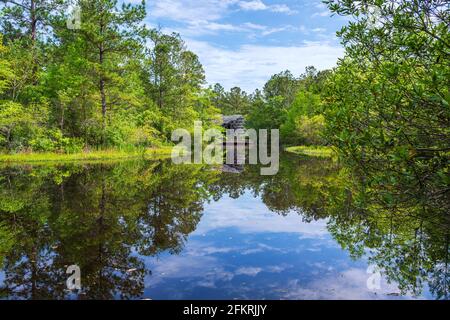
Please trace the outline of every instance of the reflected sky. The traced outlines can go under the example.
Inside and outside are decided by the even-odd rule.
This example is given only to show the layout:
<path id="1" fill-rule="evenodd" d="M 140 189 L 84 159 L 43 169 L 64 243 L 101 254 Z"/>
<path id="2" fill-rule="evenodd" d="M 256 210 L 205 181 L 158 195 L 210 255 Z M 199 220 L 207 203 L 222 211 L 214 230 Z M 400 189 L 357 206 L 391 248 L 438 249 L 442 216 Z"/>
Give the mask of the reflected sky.
<path id="1" fill-rule="evenodd" d="M 382 277 L 380 290 L 368 290 L 367 281 L 371 275 L 367 272 L 368 266 L 366 259 L 352 260 L 346 251 L 341 249 L 327 231 L 327 220 L 304 222 L 298 212 L 291 212 L 285 217 L 272 212 L 257 198 L 248 191 L 236 200 L 227 196 L 206 206 L 203 217 L 196 231 L 190 235 L 185 248 L 180 255 L 163 254 L 157 258 L 146 258 L 146 264 L 153 272 L 145 279 L 145 296 L 154 299 L 340 299 L 418 299 L 430 297 L 427 291 L 420 297 L 402 296 L 395 284 L 388 284 Z"/>
<path id="2" fill-rule="evenodd" d="M 113 163 L 5 167 L 0 171 L 0 299 L 289 299 L 442 299 L 448 297 L 448 251 L 450 238 L 445 216 L 422 214 L 414 216 L 383 210 L 358 210 L 349 200 L 348 179 L 332 161 L 282 155 L 279 175 L 273 176 L 260 176 L 258 167 L 247 166 L 238 174 L 223 172 L 207 166 L 176 166 L 168 161 L 136 161 Z M 66 286 L 68 265 L 77 265 L 81 268 L 82 291 L 69 295 Z M 383 273 L 379 287 L 368 287 L 368 279 L 376 279 L 368 265 L 380 267 Z"/>

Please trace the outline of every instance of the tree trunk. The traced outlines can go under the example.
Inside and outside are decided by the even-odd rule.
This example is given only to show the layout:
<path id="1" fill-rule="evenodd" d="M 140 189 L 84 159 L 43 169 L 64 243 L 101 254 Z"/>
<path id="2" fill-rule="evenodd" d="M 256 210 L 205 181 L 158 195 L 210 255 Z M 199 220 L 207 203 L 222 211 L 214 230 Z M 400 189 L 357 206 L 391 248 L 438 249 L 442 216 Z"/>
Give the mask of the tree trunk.
<path id="1" fill-rule="evenodd" d="M 105 87 L 105 77 L 103 68 L 105 51 L 104 48 L 104 43 L 102 42 L 99 46 L 99 55 L 100 73 L 99 86 L 101 99 L 102 119 L 102 145 L 106 145 L 106 133 L 107 119 L 106 121 L 107 105 Z M 103 36 L 105 26 L 102 19 L 100 22 L 100 35 Z"/>
<path id="2" fill-rule="evenodd" d="M 65 111 L 64 105 L 65 104 L 61 103 L 61 110 L 60 127 L 62 134 L 64 131 Z"/>
<path id="3" fill-rule="evenodd" d="M 106 95 L 105 88 L 105 79 L 102 68 L 101 66 L 101 71 L 100 75 L 99 86 L 101 98 L 102 118 L 102 144 L 105 145 L 106 141 L 106 127 L 107 123 L 106 119 L 107 109 Z M 99 62 L 102 67 L 104 60 L 104 52 L 103 47 L 101 44 L 99 51 Z"/>
<path id="4" fill-rule="evenodd" d="M 35 0 L 31 0 L 30 9 L 30 24 L 31 38 L 33 47 L 34 47 L 36 39 L 37 25 L 36 6 Z"/>
<path id="5" fill-rule="evenodd" d="M 106 142 L 106 126 L 107 124 L 106 119 L 107 107 L 106 100 L 105 85 L 105 81 L 103 77 L 104 76 L 101 76 L 100 81 L 100 90 L 101 98 L 102 118 L 102 141 L 103 139 L 102 144 L 105 144 Z"/>
<path id="6" fill-rule="evenodd" d="M 37 81 L 36 76 L 38 72 L 38 65 L 36 51 L 37 29 L 37 20 L 38 20 L 36 12 L 36 2 L 35 0 L 31 0 L 30 7 L 30 31 L 31 35 L 32 57 L 33 62 L 32 73 L 32 83 L 37 86 Z"/>
<path id="7" fill-rule="evenodd" d="M 10 142 L 11 137 L 11 133 L 12 129 L 7 129 L 6 138 L 6 139 L 8 146 L 8 151 L 12 150 L 11 149 L 11 140 Z"/>

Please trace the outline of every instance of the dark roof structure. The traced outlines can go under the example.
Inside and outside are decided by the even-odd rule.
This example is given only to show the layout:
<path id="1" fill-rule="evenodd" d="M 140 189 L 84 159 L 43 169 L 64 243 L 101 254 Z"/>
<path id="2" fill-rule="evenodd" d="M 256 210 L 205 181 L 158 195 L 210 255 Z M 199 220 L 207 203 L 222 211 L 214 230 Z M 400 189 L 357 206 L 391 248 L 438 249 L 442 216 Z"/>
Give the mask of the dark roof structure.
<path id="1" fill-rule="evenodd" d="M 222 126 L 226 129 L 232 129 L 236 130 L 240 129 L 244 129 L 245 124 L 245 120 L 244 116 L 240 115 L 232 115 L 230 116 L 223 116 L 223 122 Z"/>

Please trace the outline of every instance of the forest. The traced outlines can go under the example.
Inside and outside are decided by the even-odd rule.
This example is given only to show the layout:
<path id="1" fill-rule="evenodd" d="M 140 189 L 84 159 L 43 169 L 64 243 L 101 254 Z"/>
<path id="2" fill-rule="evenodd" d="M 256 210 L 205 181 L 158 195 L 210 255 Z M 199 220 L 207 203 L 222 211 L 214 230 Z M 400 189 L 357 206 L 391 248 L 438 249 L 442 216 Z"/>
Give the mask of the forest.
<path id="1" fill-rule="evenodd" d="M 218 126 L 221 115 L 244 114 L 248 127 L 258 129 L 280 129 L 283 146 L 327 146 L 338 155 L 340 162 L 353 170 L 367 194 L 374 193 L 385 206 L 394 205 L 394 198 L 449 209 L 449 195 L 450 109 L 450 40 L 449 31 L 450 15 L 447 1 L 323 1 L 334 14 L 353 17 L 338 33 L 346 53 L 334 69 L 319 71 L 311 65 L 298 77 L 287 70 L 273 75 L 263 88 L 250 94 L 237 87 L 227 91 L 219 84 L 208 86 L 203 68 L 197 55 L 189 50 L 178 34 L 166 34 L 145 26 L 146 4 L 118 4 L 118 0 L 80 0 L 81 22 L 79 28 L 67 28 L 68 2 L 61 0 L 2 0 L 0 30 L 0 148 L 3 153 L 23 153 L 50 152 L 67 154 L 112 148 L 127 150 L 154 148 L 170 145 L 171 132 L 177 128 L 192 128 L 194 120 L 201 120 L 207 127 Z"/>
<path id="2" fill-rule="evenodd" d="M 0 285 L 0 297 L 60 299 L 66 297 L 64 267 L 77 262 L 86 274 L 84 295 L 101 299 L 141 297 L 150 271 L 144 258 L 167 252 L 177 256 L 188 243 L 188 236 L 197 229 L 210 203 L 222 201 L 227 223 L 233 216 L 233 201 L 243 197 L 243 218 L 255 212 L 264 216 L 281 217 L 298 214 L 302 223 L 324 221 L 333 240 L 355 260 L 370 252 L 369 262 L 383 269 L 389 280 L 397 283 L 401 293 L 422 294 L 424 282 L 437 299 L 449 298 L 450 194 L 450 13 L 448 0 L 323 0 L 334 16 L 346 17 L 349 21 L 337 34 L 346 52 L 334 68 L 325 71 L 310 65 L 301 75 L 285 69 L 271 76 L 263 87 L 253 92 L 208 83 L 200 58 L 190 50 L 179 34 L 150 28 L 145 24 L 146 1 L 77 0 L 82 22 L 75 27 L 70 22 L 70 3 L 64 0 L 0 0 L 0 264 L 4 270 Z M 193 130 L 195 121 L 202 121 L 205 128 L 219 128 L 224 115 L 244 115 L 248 129 L 280 129 L 282 147 L 301 154 L 282 153 L 280 174 L 273 176 L 260 176 L 256 166 L 242 166 L 238 175 L 229 174 L 220 167 L 177 165 L 155 157 L 145 162 L 139 157 L 146 152 L 157 154 L 172 147 L 171 134 L 177 128 Z M 75 160 L 91 154 L 130 157 L 130 161 L 68 162 L 31 162 L 34 158 Z M 258 244 L 248 252 L 256 254 L 264 250 Z M 264 227 L 269 229 L 276 220 L 266 219 Z M 263 226 L 249 219 L 251 227 Z M 248 273 L 256 268 L 242 268 Z M 287 285 L 281 290 L 291 293 Z"/>
<path id="3" fill-rule="evenodd" d="M 308 67 L 304 75 L 296 77 L 288 70 L 273 76 L 262 89 L 249 94 L 237 87 L 226 92 L 220 84 L 207 87 L 205 73 L 197 55 L 187 49 L 179 34 L 165 34 L 158 30 L 147 28 L 143 22 L 146 15 L 145 3 L 138 5 L 125 4 L 120 7 L 115 0 L 79 1 L 82 22 L 77 29 L 68 28 L 68 2 L 60 0 L 30 1 L 3 1 L 1 14 L 0 69 L 0 149 L 4 153 L 52 152 L 69 154 L 89 150 L 116 148 L 130 150 L 137 148 L 156 148 L 170 143 L 171 132 L 177 128 L 192 128 L 194 120 L 202 120 L 206 126 L 213 126 L 220 122 L 220 115 L 242 114 L 246 116 L 249 127 L 260 129 L 281 129 L 284 145 L 323 145 L 327 143 L 321 136 L 324 126 L 324 118 L 320 108 L 326 80 L 332 71 L 318 71 L 313 67 Z"/>
<path id="4" fill-rule="evenodd" d="M 306 73 L 296 79 L 288 70 L 275 75 L 268 81 L 263 90 L 248 94 L 237 87 L 226 92 L 220 84 L 207 87 L 203 68 L 196 54 L 188 50 L 178 34 L 165 34 L 158 30 L 146 28 L 142 22 L 146 15 L 145 5 L 124 5 L 119 9 L 117 1 L 80 1 L 82 23 L 79 29 L 67 29 L 67 2 L 58 0 L 42 1 L 3 1 L 1 26 L 0 102 L 0 148 L 7 153 L 39 152 L 77 153 L 87 149 L 110 148 L 148 148 L 169 144 L 172 131 L 177 128 L 192 128 L 194 120 L 201 120 L 208 126 L 216 125 L 222 115 L 242 114 L 248 118 L 248 125 L 253 128 L 282 129 L 285 144 L 326 144 L 320 135 L 324 126 L 324 119 L 319 110 L 325 80 L 331 71 L 318 72 L 314 67 L 307 68 Z"/>
<path id="5" fill-rule="evenodd" d="M 188 50 L 178 35 L 169 35 L 143 27 L 142 22 L 146 14 L 145 4 L 118 6 L 117 1 L 80 1 L 83 22 L 78 30 L 67 29 L 67 2 L 58 0 L 43 1 L 4 1 L 1 23 L 2 41 L 0 70 L 1 80 L 0 145 L 5 152 L 79 152 L 86 148 L 105 148 L 154 147 L 166 142 L 175 128 L 192 127 L 194 119 L 202 119 L 207 123 L 212 121 L 219 111 L 211 105 L 211 93 L 203 86 L 205 79 L 204 71 L 196 55 Z"/>

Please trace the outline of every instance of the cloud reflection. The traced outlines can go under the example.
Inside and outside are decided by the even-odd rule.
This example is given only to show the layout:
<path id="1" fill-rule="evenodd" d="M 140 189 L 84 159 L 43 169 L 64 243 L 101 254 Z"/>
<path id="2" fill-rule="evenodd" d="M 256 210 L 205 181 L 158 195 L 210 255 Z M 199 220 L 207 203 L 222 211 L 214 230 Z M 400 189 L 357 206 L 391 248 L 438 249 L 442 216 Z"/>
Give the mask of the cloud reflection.
<path id="1" fill-rule="evenodd" d="M 259 199 L 253 197 L 250 192 L 246 192 L 243 196 L 238 199 L 232 199 L 226 196 L 218 202 L 212 203 L 205 207 L 205 213 L 199 225 L 195 234 L 204 234 L 217 229 L 226 228 L 235 228 L 241 233 L 296 233 L 300 234 L 302 238 L 314 238 L 323 239 L 328 233 L 326 220 L 314 221 L 310 223 L 303 222 L 300 216 L 294 212 L 284 217 L 271 212 Z"/>

